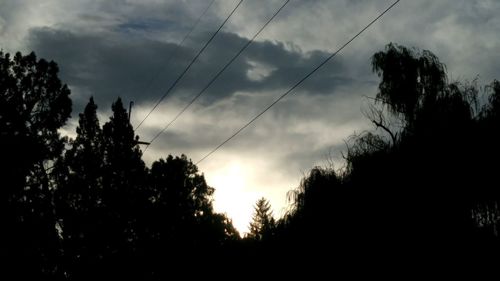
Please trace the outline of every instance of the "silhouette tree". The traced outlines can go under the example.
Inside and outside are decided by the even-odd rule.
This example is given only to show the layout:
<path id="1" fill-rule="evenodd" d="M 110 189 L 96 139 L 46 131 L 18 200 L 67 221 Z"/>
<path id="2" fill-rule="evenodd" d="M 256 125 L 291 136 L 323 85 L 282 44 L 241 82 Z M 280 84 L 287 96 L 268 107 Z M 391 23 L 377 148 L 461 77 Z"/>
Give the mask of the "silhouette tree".
<path id="1" fill-rule="evenodd" d="M 500 159 L 500 148 L 498 144 L 500 143 L 500 82 L 496 80 L 484 88 L 488 98 L 488 102 L 483 107 L 479 115 L 479 120 L 478 129 L 476 133 L 477 143 L 477 154 L 482 161 L 486 161 L 480 158 L 487 158 L 488 165 L 475 165 L 472 172 L 477 175 L 476 184 L 476 192 L 474 193 L 473 212 L 473 216 L 477 227 L 481 229 L 482 234 L 487 237 L 492 236 L 498 239 L 500 236 L 500 211 L 498 206 L 500 205 L 500 189 L 496 187 L 494 183 L 498 181 L 497 173 L 498 169 L 498 159 Z M 486 246 L 491 247 L 491 245 Z"/>
<path id="2" fill-rule="evenodd" d="M 198 168 L 184 155 L 177 157 L 169 156 L 165 159 L 160 159 L 152 164 L 149 181 L 151 208 L 147 216 L 149 229 L 145 245 L 147 262 L 152 267 L 151 271 L 157 276 L 170 275 L 177 271 L 177 266 L 182 266 L 185 260 L 195 260 L 199 257 L 204 257 L 209 254 L 214 255 L 220 252 L 223 245 L 228 242 L 233 241 L 239 237 L 231 222 L 226 216 L 214 213 L 212 205 L 212 197 L 214 189 L 208 186 L 203 175 L 198 172 Z M 165 257 L 169 260 L 169 267 L 164 267 Z M 203 263 L 196 265 L 201 266 L 211 263 L 207 260 Z"/>
<path id="3" fill-rule="evenodd" d="M 262 197 L 256 203 L 254 209 L 254 213 L 251 221 L 249 227 L 250 232 L 248 234 L 248 238 L 260 241 L 266 238 L 271 235 L 274 230 L 275 226 L 275 221 L 272 215 L 271 207 L 270 203 L 266 199 Z"/>
<path id="4" fill-rule="evenodd" d="M 395 114 L 403 117 L 410 127 L 413 125 L 417 109 L 425 103 L 432 103 L 438 94 L 444 91 L 447 81 L 445 67 L 432 52 L 426 50 L 421 52 L 391 43 L 386 46 L 385 51 L 376 53 L 372 58 L 372 65 L 373 71 L 377 73 L 381 80 L 377 97 L 381 101 Z"/>
<path id="5" fill-rule="evenodd" d="M 293 244 L 293 251 L 312 258 L 320 251 L 334 250 L 345 258 L 363 256 L 376 259 L 371 253 L 385 252 L 387 256 L 412 257 L 427 253 L 432 253 L 431 261 L 434 257 L 461 258 L 491 254 L 499 248 L 498 229 L 500 218 L 498 208 L 499 192 L 494 183 L 498 182 L 495 172 L 498 167 L 496 159 L 500 157 L 499 150 L 498 99 L 500 87 L 496 81 L 486 88 L 489 92 L 488 104 L 479 112 L 478 101 L 479 89 L 475 83 L 461 82 L 448 83 L 444 65 L 430 51 L 420 51 L 389 43 L 384 51 L 376 53 L 372 60 L 372 68 L 381 78 L 376 103 L 388 109 L 389 116 L 382 110 L 372 107 L 368 115 L 376 127 L 385 129 L 391 140 L 369 131 L 348 140 L 345 168 L 337 172 L 330 169 L 314 168 L 297 189 L 288 193 L 292 203 L 290 211 L 277 223 L 278 244 Z M 403 121 L 400 131 L 392 131 L 397 127 L 389 123 L 394 117 Z M 335 229 L 328 235 L 324 235 L 324 229 Z M 293 254 L 285 249 L 285 257 Z"/>
<path id="6" fill-rule="evenodd" d="M 482 111 L 482 117 L 484 118 L 493 120 L 493 121 L 498 123 L 500 120 L 500 81 L 496 80 L 494 80 L 487 88 L 487 89 L 489 93 L 488 100 L 489 102 L 485 106 Z"/>
<path id="7" fill-rule="evenodd" d="M 62 84 L 58 77 L 58 68 L 56 63 L 38 59 L 34 53 L 24 56 L 18 52 L 13 58 L 7 53 L 0 52 L 0 153 L 2 157 L 0 169 L 0 175 L 4 183 L 0 191 L 2 223 L 2 260 L 9 264 L 5 267 L 11 272 L 16 272 L 16 278 L 47 278 L 54 275 L 57 270 L 57 259 L 60 253 L 54 215 L 50 174 L 50 165 L 61 153 L 64 142 L 57 130 L 64 125 L 70 114 L 71 109 L 70 92 L 66 85 Z"/>
<path id="8" fill-rule="evenodd" d="M 500 150 L 500 82 L 495 81 L 483 89 L 489 98 L 482 105 L 477 81 L 448 83 L 445 67 L 432 52 L 411 49 L 391 43 L 372 57 L 372 67 L 381 79 L 375 104 L 367 114 L 375 126 L 384 130 L 388 136 L 366 131 L 347 140 L 346 166 L 341 169 L 315 167 L 288 196 L 290 207 L 284 217 L 275 222 L 268 201 L 263 197 L 256 202 L 249 235 L 242 241 L 227 215 L 214 212 L 212 204 L 214 189 L 206 183 L 204 176 L 186 156 L 172 156 L 153 162 L 150 170 L 146 167 L 127 113 L 120 98 L 112 106 L 113 115 L 101 130 L 96 113 L 97 107 L 91 98 L 79 120 L 76 138 L 68 142 L 56 132 L 67 120 L 71 107 L 68 89 L 58 80 L 56 63 L 37 60 L 34 54 L 26 56 L 0 53 L 0 175 L 4 181 L 0 193 L 0 210 L 2 226 L 0 254 L 8 271 L 3 272 L 7 279 L 49 280 L 134 279 L 156 280 L 176 277 L 187 268 L 206 274 L 221 265 L 255 268 L 270 265 L 274 261 L 294 263 L 301 257 L 301 269 L 317 269 L 334 254 L 346 261 L 359 261 L 360 256 L 369 263 L 396 262 L 424 256 L 426 261 L 497 255 L 500 248 L 500 191 L 497 187 Z M 403 120 L 400 129 L 390 123 L 395 118 Z"/>
<path id="9" fill-rule="evenodd" d="M 100 238 L 101 234 L 103 212 L 102 205 L 102 190 L 104 161 L 103 135 L 96 112 L 97 108 L 92 96 L 83 113 L 79 117 L 79 124 L 76 130 L 76 139 L 70 142 L 71 147 L 57 163 L 55 170 L 57 187 L 56 192 L 56 210 L 60 225 L 64 255 L 64 259 L 66 274 L 73 278 L 89 273 L 95 268 L 104 247 Z"/>
<path id="10" fill-rule="evenodd" d="M 288 194 L 288 199 L 291 205 L 286 215 L 277 222 L 277 234 L 279 246 L 285 254 L 283 258 L 288 259 L 296 252 L 311 257 L 317 258 L 322 253 L 327 253 L 332 250 L 332 246 L 337 240 L 332 237 L 334 235 L 341 236 L 345 232 L 346 224 L 341 222 L 346 216 L 350 219 L 354 219 L 349 209 L 349 204 L 346 203 L 347 197 L 342 186 L 341 179 L 333 169 L 314 167 L 307 176 L 303 178 L 298 188 L 291 190 Z M 334 229 L 331 234 L 327 235 L 324 229 Z M 326 238 L 328 236 L 333 238 L 330 240 Z M 286 245 L 294 245 L 291 247 Z M 337 251 L 341 250 L 337 247 Z"/>
<path id="11" fill-rule="evenodd" d="M 125 276 L 129 275 L 135 262 L 134 256 L 139 238 L 138 227 L 139 220 L 144 211 L 148 201 L 146 190 L 147 169 L 141 158 L 141 152 L 137 144 L 138 138 L 134 136 L 134 132 L 120 98 L 112 105 L 113 114 L 110 119 L 103 127 L 103 158 L 102 203 L 104 209 L 103 224 L 101 231 L 101 235 L 104 240 L 105 250 L 103 254 L 105 270 L 116 278 L 117 271 Z"/>

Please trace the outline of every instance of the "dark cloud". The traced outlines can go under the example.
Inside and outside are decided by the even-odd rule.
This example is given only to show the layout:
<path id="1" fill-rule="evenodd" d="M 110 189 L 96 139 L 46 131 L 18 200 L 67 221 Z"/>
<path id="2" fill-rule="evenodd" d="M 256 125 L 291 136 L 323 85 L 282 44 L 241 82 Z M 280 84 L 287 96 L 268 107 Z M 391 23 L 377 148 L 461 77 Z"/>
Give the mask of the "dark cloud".
<path id="1" fill-rule="evenodd" d="M 120 33 L 78 33 L 50 28 L 31 29 L 28 39 L 29 46 L 41 56 L 58 62 L 61 67 L 63 80 L 75 89 L 74 97 L 77 103 L 86 101 L 89 95 L 94 95 L 99 104 L 108 105 L 119 96 L 126 100 L 151 103 L 157 100 L 171 84 L 191 59 L 210 34 L 206 33 L 200 34 L 188 46 L 178 47 L 174 44 Z M 226 70 L 205 94 L 202 101 L 211 102 L 230 96 L 237 92 L 257 92 L 287 89 L 326 57 L 326 53 L 318 51 L 305 53 L 298 50 L 289 50 L 283 43 L 265 42 L 256 42 Z M 187 99 L 199 91 L 248 40 L 232 33 L 221 33 L 212 44 L 193 66 L 171 95 Z M 360 82 L 343 74 L 344 60 L 339 58 L 329 70 L 316 73 L 302 88 L 312 94 L 333 93 L 336 87 Z M 128 28 L 142 28 L 151 23 L 130 23 Z M 268 68 L 267 73 L 263 74 L 257 79 L 251 77 L 250 72 L 266 72 Z M 77 108 L 83 105 L 77 104 Z"/>
<path id="2" fill-rule="evenodd" d="M 75 92 L 73 98 L 80 100 L 83 93 L 85 100 L 90 95 L 94 96 L 99 104 L 108 105 L 119 96 L 128 100 L 157 98 L 160 83 L 170 82 L 171 77 L 165 78 L 165 73 L 171 73 L 178 70 L 174 67 L 183 63 L 183 58 L 190 54 L 188 49 L 178 49 L 172 44 L 150 40 L 146 44 L 135 38 L 130 38 L 113 34 L 77 34 L 67 31 L 63 31 L 46 28 L 32 30 L 29 37 L 29 45 L 39 56 L 56 61 L 60 66 L 62 79 L 72 87 L 84 93 Z M 174 52 L 178 53 L 166 64 L 165 58 Z M 152 81 L 154 73 L 159 73 L 157 81 Z"/>

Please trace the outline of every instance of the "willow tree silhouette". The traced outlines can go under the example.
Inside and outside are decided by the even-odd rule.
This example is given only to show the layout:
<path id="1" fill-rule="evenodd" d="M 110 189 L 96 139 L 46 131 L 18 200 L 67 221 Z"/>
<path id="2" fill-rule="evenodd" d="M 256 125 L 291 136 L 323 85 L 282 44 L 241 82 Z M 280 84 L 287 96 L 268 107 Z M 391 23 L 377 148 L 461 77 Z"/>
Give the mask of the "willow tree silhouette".
<path id="1" fill-rule="evenodd" d="M 341 251 L 344 246 L 354 252 L 354 248 L 347 244 L 358 242 L 352 235 L 358 234 L 349 227 L 348 222 L 353 221 L 353 226 L 356 217 L 350 210 L 355 208 L 348 203 L 348 199 L 341 184 L 341 179 L 334 170 L 316 167 L 302 180 L 298 188 L 288 193 L 288 199 L 291 205 L 287 213 L 277 223 L 273 248 L 277 249 L 282 260 L 288 263 L 292 262 L 299 256 L 305 256 L 309 258 L 303 262 L 306 268 L 322 260 L 328 261 L 322 257 L 331 256 L 334 251 L 339 257 L 345 254 Z"/>
<path id="2" fill-rule="evenodd" d="M 58 68 L 56 63 L 38 59 L 34 53 L 24 56 L 19 52 L 13 57 L 0 51 L 0 146 L 2 158 L 0 162 L 0 173 L 3 183 L 0 192 L 2 224 L 1 255 L 6 270 L 1 274 L 14 274 L 19 279 L 27 278 L 38 279 L 53 277 L 58 265 L 60 256 L 53 205 L 49 166 L 62 152 L 64 142 L 57 130 L 64 125 L 70 114 L 71 104 L 68 87 L 62 84 L 58 77 Z"/>
<path id="3" fill-rule="evenodd" d="M 478 128 L 476 128 L 477 139 L 476 144 L 478 149 L 476 152 L 479 159 L 486 162 L 482 165 L 474 165 L 471 172 L 476 174 L 476 179 L 478 190 L 473 194 L 472 198 L 474 206 L 474 216 L 477 225 L 481 227 L 482 232 L 491 238 L 492 233 L 495 238 L 500 237 L 500 188 L 498 188 L 498 159 L 500 159 L 500 82 L 496 80 L 486 87 L 488 98 L 488 103 L 484 105 L 480 113 Z"/>
<path id="4" fill-rule="evenodd" d="M 498 179 L 493 171 L 498 169 L 499 143 L 498 100 L 499 84 L 495 81 L 488 88 L 489 102 L 481 110 L 478 97 L 481 90 L 474 82 L 447 82 L 446 67 L 429 51 L 421 51 L 390 43 L 384 51 L 376 53 L 372 60 L 372 67 L 381 79 L 372 117 L 376 128 L 382 128 L 390 137 L 372 131 L 350 138 L 346 156 L 346 168 L 338 171 L 318 168 L 312 170 L 297 190 L 291 193 L 292 209 L 278 224 L 278 236 L 284 241 L 291 239 L 304 255 L 313 256 L 317 251 L 310 245 L 316 245 L 318 249 L 332 249 L 352 257 L 367 257 L 371 260 L 377 259 L 374 254 L 384 251 L 387 256 L 410 258 L 425 254 L 428 260 L 457 259 L 470 259 L 481 254 L 497 251 L 500 242 L 497 231 L 500 219 L 498 208 Z M 322 231 L 328 224 L 335 230 L 326 237 Z M 390 124 L 389 120 L 397 120 L 402 127 Z"/>
<path id="5" fill-rule="evenodd" d="M 402 116 L 409 126 L 412 126 L 418 110 L 427 103 L 432 103 L 438 96 L 444 92 L 447 84 L 447 77 L 445 71 L 445 67 L 432 52 L 425 50 L 421 52 L 402 46 L 391 43 L 386 46 L 385 51 L 374 54 L 372 58 L 372 65 L 373 71 L 377 73 L 381 80 L 377 97 L 380 101 L 387 105 L 393 114 Z"/>

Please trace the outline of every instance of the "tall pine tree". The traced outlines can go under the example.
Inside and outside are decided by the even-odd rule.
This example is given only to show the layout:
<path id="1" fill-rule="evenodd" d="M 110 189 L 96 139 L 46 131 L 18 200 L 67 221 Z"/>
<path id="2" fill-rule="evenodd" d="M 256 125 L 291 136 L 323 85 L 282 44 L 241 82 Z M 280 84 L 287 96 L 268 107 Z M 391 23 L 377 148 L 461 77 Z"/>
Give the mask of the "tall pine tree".
<path id="1" fill-rule="evenodd" d="M 57 185 L 56 196 L 57 214 L 60 226 L 65 258 L 64 257 L 65 271 L 70 276 L 80 276 L 88 271 L 93 267 L 92 263 L 97 263 L 104 247 L 100 231 L 102 224 L 103 209 L 102 204 L 102 190 L 104 158 L 103 136 L 96 113 L 97 107 L 92 97 L 89 102 L 84 111 L 79 117 L 79 124 L 76 130 L 77 134 L 76 139 L 71 142 L 71 148 L 67 150 L 64 157 L 56 164 L 56 179 Z"/>
<path id="2" fill-rule="evenodd" d="M 110 119 L 103 127 L 104 151 L 104 169 L 102 197 L 102 203 L 105 210 L 104 223 L 102 234 L 107 243 L 105 255 L 106 259 L 107 271 L 112 272 L 134 262 L 130 257 L 134 256 L 139 238 L 138 227 L 139 219 L 143 216 L 145 207 L 148 201 L 145 185 L 147 172 L 145 165 L 141 158 L 142 154 L 138 146 L 134 132 L 120 98 L 112 106 L 113 114 Z M 127 272 L 122 270 L 123 275 Z"/>
<path id="3" fill-rule="evenodd" d="M 275 226 L 275 221 L 272 215 L 271 207 L 270 203 L 266 199 L 262 197 L 256 203 L 254 210 L 254 214 L 252 220 L 250 224 L 250 231 L 248 235 L 249 238 L 254 239 L 259 241 L 264 239 L 268 237 L 268 235 L 272 235 L 272 231 L 274 230 Z"/>

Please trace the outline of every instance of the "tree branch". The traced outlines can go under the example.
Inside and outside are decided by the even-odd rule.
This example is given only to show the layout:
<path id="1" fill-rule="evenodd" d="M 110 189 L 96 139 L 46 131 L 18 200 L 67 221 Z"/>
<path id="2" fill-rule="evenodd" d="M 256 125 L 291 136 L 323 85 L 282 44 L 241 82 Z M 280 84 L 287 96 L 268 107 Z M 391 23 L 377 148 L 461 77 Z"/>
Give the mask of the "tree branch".
<path id="1" fill-rule="evenodd" d="M 381 128 L 385 131 L 390 135 L 393 142 L 394 145 L 396 142 L 396 137 L 389 128 L 382 124 L 382 122 L 378 122 L 375 120 L 370 120 L 378 127 L 376 128 Z"/>

